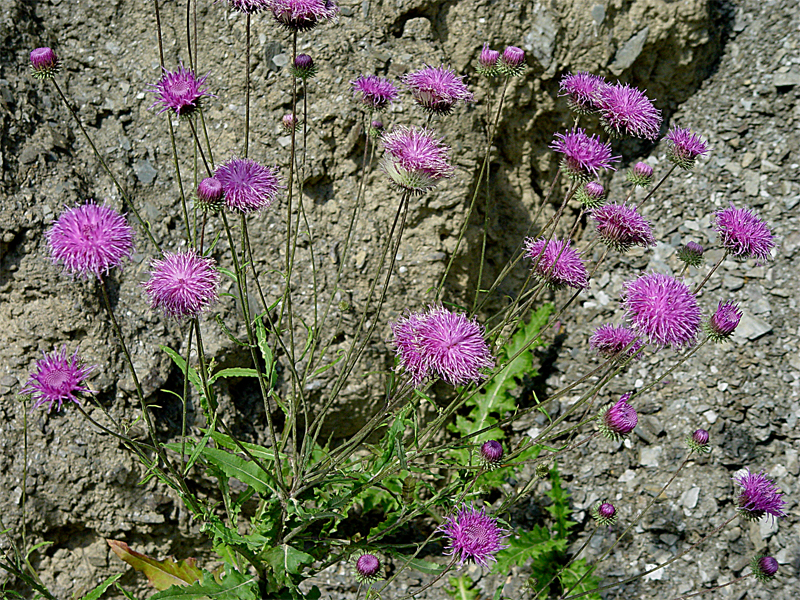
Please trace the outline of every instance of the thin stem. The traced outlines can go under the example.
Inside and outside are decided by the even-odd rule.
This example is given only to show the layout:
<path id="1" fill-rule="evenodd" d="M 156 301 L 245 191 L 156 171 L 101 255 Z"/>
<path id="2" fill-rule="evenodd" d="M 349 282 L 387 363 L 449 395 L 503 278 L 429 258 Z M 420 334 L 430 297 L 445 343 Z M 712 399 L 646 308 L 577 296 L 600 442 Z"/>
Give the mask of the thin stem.
<path id="1" fill-rule="evenodd" d="M 246 35 L 245 46 L 246 50 L 245 73 L 245 107 L 244 142 L 244 158 L 248 158 L 249 144 L 250 101 L 250 56 L 251 18 L 249 11 L 246 15 Z"/>
<path id="2" fill-rule="evenodd" d="M 134 214 L 157 251 L 161 253 L 160 247 L 153 236 L 150 227 L 141 216 L 97 149 L 95 145 L 82 123 L 76 112 L 71 105 L 55 79 L 51 80 L 59 95 L 77 123 L 81 131 L 104 169 L 111 179 L 122 198 L 125 204 Z"/>
<path id="3" fill-rule="evenodd" d="M 704 594 L 708 592 L 715 591 L 739 582 L 744 580 L 753 575 L 753 573 L 748 573 L 747 575 L 741 576 L 730 581 L 726 583 L 722 584 L 696 592 L 689 594 L 683 595 L 676 598 L 673 600 L 683 600 Z"/>
<path id="4" fill-rule="evenodd" d="M 709 279 L 713 273 L 717 270 L 723 261 L 728 257 L 729 252 L 727 249 L 717 262 L 709 271 L 701 282 L 698 284 L 693 292 L 696 295 Z"/>
<path id="5" fill-rule="evenodd" d="M 182 398 L 181 440 L 181 464 L 180 473 L 184 475 L 185 465 L 185 449 L 186 435 L 187 413 L 187 401 L 189 390 L 189 369 L 193 331 L 193 327 L 189 326 L 186 355 L 183 375 L 184 379 Z"/>
<path id="6" fill-rule="evenodd" d="M 677 166 L 677 164 L 673 164 L 671 168 L 668 171 L 662 178 L 650 191 L 636 206 L 637 210 L 649 199 L 652 197 L 657 190 L 666 180 L 673 172 Z"/>

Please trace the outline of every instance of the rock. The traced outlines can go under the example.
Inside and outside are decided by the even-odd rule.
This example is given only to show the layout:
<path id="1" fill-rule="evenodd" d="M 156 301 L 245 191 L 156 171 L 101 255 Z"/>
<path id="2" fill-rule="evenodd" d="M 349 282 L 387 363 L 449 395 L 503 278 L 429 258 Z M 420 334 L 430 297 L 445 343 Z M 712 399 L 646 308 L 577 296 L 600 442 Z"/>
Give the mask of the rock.
<path id="1" fill-rule="evenodd" d="M 753 315 L 746 311 L 743 311 L 743 315 L 739 324 L 733 334 L 732 338 L 738 343 L 742 344 L 748 340 L 753 341 L 772 331 L 772 326 L 765 321 Z"/>
<path id="2" fill-rule="evenodd" d="M 793 71 L 782 73 L 774 73 L 772 77 L 772 82 L 775 87 L 790 87 L 800 85 L 800 72 Z"/>
<path id="3" fill-rule="evenodd" d="M 141 183 L 147 185 L 153 182 L 157 175 L 157 171 L 147 159 L 142 159 L 133 164 L 133 168 L 137 178 Z"/>
<path id="4" fill-rule="evenodd" d="M 633 65 L 634 61 L 638 58 L 642 51 L 647 40 L 649 32 L 649 27 L 646 27 L 629 39 L 622 47 L 617 50 L 615 57 L 610 69 L 613 74 L 618 76 L 624 71 Z"/>

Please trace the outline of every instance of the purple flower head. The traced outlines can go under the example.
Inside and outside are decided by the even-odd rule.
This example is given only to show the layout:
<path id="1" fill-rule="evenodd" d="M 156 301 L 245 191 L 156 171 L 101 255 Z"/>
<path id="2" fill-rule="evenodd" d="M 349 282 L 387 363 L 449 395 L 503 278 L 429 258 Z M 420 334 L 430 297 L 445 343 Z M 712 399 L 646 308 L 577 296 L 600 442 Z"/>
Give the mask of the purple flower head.
<path id="1" fill-rule="evenodd" d="M 213 96 L 204 85 L 209 74 L 198 78 L 192 70 L 184 68 L 182 63 L 177 71 L 169 71 L 165 69 L 159 82 L 152 84 L 150 91 L 156 94 L 156 101 L 148 108 L 152 109 L 160 106 L 159 114 L 168 111 L 173 111 L 180 117 L 186 117 L 192 115 L 199 106 L 204 96 Z"/>
<path id="2" fill-rule="evenodd" d="M 448 548 L 447 555 L 457 557 L 461 565 L 470 560 L 484 567 L 488 567 L 489 561 L 496 561 L 494 555 L 499 551 L 509 546 L 503 542 L 509 535 L 508 530 L 503 529 L 498 526 L 496 519 L 486 515 L 484 508 L 478 510 L 471 504 L 464 503 L 457 513 L 449 517 L 439 528 L 448 540 Z"/>
<path id="3" fill-rule="evenodd" d="M 517 77 L 524 73 L 526 68 L 524 51 L 520 48 L 512 46 L 508 46 L 504 51 L 502 56 L 499 61 L 498 66 L 499 73 L 509 77 Z"/>
<path id="4" fill-rule="evenodd" d="M 484 336 L 484 329 L 474 320 L 470 320 L 464 313 L 454 313 L 440 306 L 431 306 L 427 312 L 410 314 L 393 324 L 394 344 L 400 367 L 410 375 L 415 386 L 419 386 L 427 377 L 437 376 L 455 386 L 480 381 L 484 377 L 481 371 L 495 365 Z"/>
<path id="5" fill-rule="evenodd" d="M 737 499 L 737 508 L 739 515 L 747 520 L 756 521 L 765 515 L 773 518 L 782 518 L 786 516 L 783 509 L 785 503 L 782 493 L 775 483 L 769 479 L 761 472 L 753 475 L 747 468 L 734 475 L 733 479 L 742 489 Z"/>
<path id="6" fill-rule="evenodd" d="M 269 0 L 216 0 L 219 1 L 223 1 L 228 5 L 231 10 L 245 14 L 254 14 L 264 10 L 269 7 Z"/>
<path id="7" fill-rule="evenodd" d="M 370 137 L 375 138 L 379 137 L 382 133 L 384 129 L 384 125 L 382 121 L 378 120 L 373 120 L 370 125 L 368 129 L 368 133 Z"/>
<path id="8" fill-rule="evenodd" d="M 52 48 L 46 47 L 42 47 L 31 50 L 30 57 L 30 65 L 32 76 L 37 79 L 43 80 L 52 78 L 60 71 L 60 62 L 58 57 Z"/>
<path id="9" fill-rule="evenodd" d="M 291 73 L 296 77 L 300 79 L 305 80 L 312 78 L 316 75 L 317 69 L 311 56 L 306 54 L 298 54 L 295 59 L 293 64 L 290 68 Z"/>
<path id="10" fill-rule="evenodd" d="M 371 583 L 381 579 L 381 569 L 382 567 L 380 559 L 374 554 L 370 553 L 363 553 L 356 559 L 355 568 L 355 578 L 361 583 Z"/>
<path id="11" fill-rule="evenodd" d="M 49 354 L 43 352 L 43 358 L 38 360 L 34 369 L 29 375 L 29 379 L 20 394 L 29 394 L 34 401 L 33 409 L 47 405 L 50 413 L 55 408 L 56 412 L 60 411 L 64 401 L 71 401 L 80 406 L 79 396 L 85 394 L 97 393 L 81 384 L 98 366 L 85 366 L 78 356 L 78 350 L 69 359 L 67 355 L 66 344 L 59 350 L 54 350 Z"/>
<path id="12" fill-rule="evenodd" d="M 297 131 L 300 123 L 296 116 L 292 114 L 287 114 L 282 117 L 282 125 L 285 131 L 289 133 L 293 131 Z"/>
<path id="13" fill-rule="evenodd" d="M 631 394 L 624 394 L 615 404 L 607 406 L 601 413 L 599 419 L 599 426 L 600 430 L 607 438 L 617 440 L 622 438 L 631 433 L 638 423 L 638 417 L 634 408 L 627 403 Z"/>
<path id="14" fill-rule="evenodd" d="M 609 526 L 614 524 L 617 519 L 617 512 L 615 507 L 611 503 L 607 502 L 600 503 L 599 501 L 589 510 L 592 517 L 599 526 Z"/>
<path id="15" fill-rule="evenodd" d="M 134 232 L 123 215 L 105 205 L 98 205 L 91 202 L 84 205 L 65 210 L 46 233 L 53 263 L 62 262 L 66 271 L 87 278 L 91 275 L 99 278 L 121 264 L 124 258 L 129 258 L 133 251 Z"/>
<path id="16" fill-rule="evenodd" d="M 666 138 L 670 143 L 667 150 L 667 155 L 670 161 L 676 164 L 681 168 L 685 170 L 689 170 L 693 168 L 697 157 L 708 153 L 708 148 L 706 144 L 699 136 L 688 129 L 682 129 L 674 125 L 668 133 Z"/>
<path id="17" fill-rule="evenodd" d="M 266 0 L 267 4 L 277 22 L 291 31 L 309 31 L 319 24 L 329 21 L 337 22 L 340 8 L 331 0 Z"/>
<path id="18" fill-rule="evenodd" d="M 226 206 L 231 210 L 245 214 L 269 207 L 275 200 L 281 187 L 276 173 L 277 169 L 264 166 L 251 159 L 232 158 L 225 163 L 217 167 L 215 175 L 222 185 L 225 195 Z"/>
<path id="19" fill-rule="evenodd" d="M 186 317 L 196 318 L 217 301 L 217 289 L 219 281 L 219 275 L 213 259 L 199 256 L 193 249 L 185 252 L 171 253 L 165 252 L 162 259 L 152 260 L 150 278 L 143 286 L 149 298 L 153 309 L 161 309 L 167 316 L 179 319 Z"/>
<path id="20" fill-rule="evenodd" d="M 695 296 L 684 283 L 670 276 L 657 273 L 648 273 L 641 276 L 634 281 L 626 283 L 623 295 L 623 305 L 635 331 L 646 338 L 652 344 L 659 347 L 673 346 L 678 348 L 692 344 L 696 336 L 701 320 L 701 314 Z"/>
<path id="21" fill-rule="evenodd" d="M 728 340 L 732 335 L 741 320 L 742 313 L 739 309 L 737 304 L 729 301 L 725 302 L 720 301 L 717 309 L 707 322 L 704 327 L 707 334 L 711 340 L 717 343 Z"/>
<path id="22" fill-rule="evenodd" d="M 361 95 L 360 99 L 363 105 L 372 110 L 382 111 L 397 98 L 399 92 L 396 86 L 392 82 L 387 79 L 373 75 L 366 75 L 358 78 L 350 82 L 355 96 Z"/>
<path id="23" fill-rule="evenodd" d="M 466 314 L 452 312 L 441 306 L 434 306 L 429 309 L 425 319 L 420 324 L 418 330 L 421 353 L 430 371 L 454 386 L 481 381 L 484 377 L 481 371 L 494 366 L 494 361 L 484 337 L 484 328 L 473 319 L 469 319 Z"/>
<path id="24" fill-rule="evenodd" d="M 223 190 L 222 185 L 219 180 L 214 177 L 209 177 L 204 179 L 198 184 L 197 195 L 198 205 L 205 210 L 217 211 L 222 208 L 224 203 L 223 198 Z"/>
<path id="25" fill-rule="evenodd" d="M 699 244 L 692 241 L 688 242 L 677 251 L 678 258 L 687 265 L 697 267 L 703 262 L 704 248 Z"/>
<path id="26" fill-rule="evenodd" d="M 691 451 L 699 453 L 707 453 L 711 452 L 711 448 L 709 444 L 709 432 L 703 429 L 697 429 L 690 437 L 685 440 Z"/>
<path id="27" fill-rule="evenodd" d="M 587 181 L 599 175 L 600 169 L 606 169 L 615 170 L 611 163 L 619 161 L 619 156 L 612 156 L 610 144 L 603 144 L 597 135 L 588 136 L 583 129 L 576 127 L 564 133 L 555 133 L 555 139 L 549 147 L 555 151 L 564 154 L 561 165 L 562 170 L 572 179 L 580 181 Z"/>
<path id="28" fill-rule="evenodd" d="M 643 162 L 637 162 L 633 168 L 629 170 L 626 176 L 627 180 L 635 185 L 642 187 L 646 187 L 653 183 L 653 170 L 651 166 Z"/>
<path id="29" fill-rule="evenodd" d="M 753 573 L 756 578 L 763 583 L 764 583 L 771 579 L 777 573 L 779 566 L 777 560 L 769 556 L 757 555 L 753 557 L 750 565 Z"/>
<path id="30" fill-rule="evenodd" d="M 746 208 L 736 209 L 731 201 L 730 207 L 719 211 L 715 213 L 716 232 L 719 236 L 721 245 L 736 258 L 743 259 L 750 257 L 765 261 L 771 259 L 771 251 L 775 244 L 770 230 L 755 212 Z"/>
<path id="31" fill-rule="evenodd" d="M 586 268 L 577 250 L 571 247 L 571 240 L 563 240 L 539 238 L 540 239 L 529 238 L 525 239 L 526 249 L 525 256 L 532 259 L 533 263 L 534 276 L 538 279 L 545 282 L 553 289 L 559 289 L 567 286 L 577 289 L 582 289 L 588 287 L 587 274 Z"/>
<path id="32" fill-rule="evenodd" d="M 637 211 L 636 207 L 624 204 L 608 204 L 593 210 L 592 215 L 596 224 L 596 229 L 601 241 L 610 247 L 620 252 L 625 252 L 635 245 L 645 248 L 652 246 L 656 243 L 651 231 L 650 223 Z"/>
<path id="33" fill-rule="evenodd" d="M 498 74 L 498 61 L 500 57 L 499 51 L 492 50 L 487 43 L 484 43 L 481 53 L 480 53 L 477 70 L 479 74 L 489 77 L 494 76 Z"/>
<path id="34" fill-rule="evenodd" d="M 474 101 L 473 95 L 464 83 L 462 77 L 455 74 L 453 70 L 443 65 L 439 67 L 426 67 L 417 71 L 411 72 L 402 77 L 402 81 L 410 90 L 415 101 L 427 111 L 433 114 L 445 115 L 449 114 L 456 103 L 460 100 L 465 103 Z"/>
<path id="35" fill-rule="evenodd" d="M 582 186 L 576 193 L 576 198 L 584 208 L 589 209 L 597 208 L 603 205 L 603 203 L 605 196 L 605 188 L 598 182 L 591 181 Z"/>
<path id="36" fill-rule="evenodd" d="M 618 327 L 611 324 L 607 324 L 596 329 L 590 339 L 590 347 L 599 354 L 606 358 L 623 358 L 626 356 L 634 356 L 637 361 L 640 357 L 639 349 L 643 346 L 635 332 L 625 327 Z"/>
<path id="37" fill-rule="evenodd" d="M 604 86 L 607 85 L 603 77 L 585 72 L 579 72 L 574 75 L 570 73 L 563 76 L 560 82 L 560 92 L 559 96 L 567 96 L 567 101 L 570 109 L 579 114 L 589 114 L 597 111 L 597 98 L 599 90 Z"/>
<path id="38" fill-rule="evenodd" d="M 502 459 L 504 452 L 502 445 L 498 440 L 490 440 L 482 443 L 480 450 L 480 455 L 482 460 L 486 467 L 491 469 L 497 467 Z"/>
<path id="39" fill-rule="evenodd" d="M 639 89 L 618 83 L 614 85 L 605 85 L 600 88 L 597 95 L 597 103 L 602 123 L 609 134 L 618 137 L 630 136 L 653 140 L 658 136 L 662 119 L 660 111 L 654 107 L 651 101 Z"/>
<path id="40" fill-rule="evenodd" d="M 398 126 L 391 131 L 382 135 L 386 153 L 381 162 L 381 167 L 398 187 L 420 195 L 433 187 L 439 179 L 451 177 L 454 170 L 449 163 L 448 147 L 435 137 L 432 131 L 423 128 Z"/>

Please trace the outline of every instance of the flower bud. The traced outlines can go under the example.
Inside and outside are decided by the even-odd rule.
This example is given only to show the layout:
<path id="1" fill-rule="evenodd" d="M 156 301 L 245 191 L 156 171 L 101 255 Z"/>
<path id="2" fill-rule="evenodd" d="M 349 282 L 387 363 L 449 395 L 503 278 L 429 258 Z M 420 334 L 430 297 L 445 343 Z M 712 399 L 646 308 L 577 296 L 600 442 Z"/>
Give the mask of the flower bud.
<path id="1" fill-rule="evenodd" d="M 303 80 L 314 77 L 316 74 L 316 67 L 312 58 L 312 57 L 306 54 L 298 54 L 295 59 L 291 71 L 295 76 Z"/>
<path id="2" fill-rule="evenodd" d="M 484 43 L 479 59 L 479 64 L 477 70 L 479 74 L 489 77 L 497 75 L 498 71 L 498 61 L 500 57 L 499 51 L 491 50 L 488 43 Z"/>
<path id="3" fill-rule="evenodd" d="M 520 48 L 512 46 L 508 46 L 504 51 L 499 63 L 499 69 L 500 73 L 508 77 L 516 77 L 521 75 L 526 69 L 524 51 Z"/>
<path id="4" fill-rule="evenodd" d="M 223 204 L 223 188 L 221 182 L 214 177 L 210 177 L 202 180 L 199 184 L 197 190 L 197 196 L 198 204 L 205 210 L 211 210 L 216 211 L 222 208 Z"/>
<path id="5" fill-rule="evenodd" d="M 611 503 L 605 502 L 604 503 L 598 502 L 590 509 L 590 514 L 599 526 L 608 526 L 614 524 L 617 518 L 616 509 Z"/>
<path id="6" fill-rule="evenodd" d="M 638 162 L 633 168 L 628 171 L 627 178 L 630 182 L 641 187 L 648 187 L 653 181 L 653 170 L 651 166 L 643 162 Z"/>
<path id="7" fill-rule="evenodd" d="M 480 449 L 480 455 L 486 467 L 492 469 L 497 467 L 502 459 L 504 452 L 503 448 L 500 442 L 495 440 L 489 440 L 482 445 Z"/>
<path id="8" fill-rule="evenodd" d="M 742 313 L 734 302 L 721 302 L 720 300 L 717 310 L 705 324 L 705 329 L 707 334 L 711 340 L 717 343 L 725 341 L 729 339 L 735 330 L 741 319 Z"/>
<path id="9" fill-rule="evenodd" d="M 778 563 L 775 558 L 768 556 L 755 556 L 751 562 L 751 568 L 755 577 L 761 582 L 765 582 L 773 577 L 778 572 Z"/>
<path id="10" fill-rule="evenodd" d="M 282 117 L 282 124 L 285 131 L 289 132 L 296 131 L 299 126 L 299 121 L 295 115 L 291 114 L 287 114 Z"/>
<path id="11" fill-rule="evenodd" d="M 357 580 L 362 583 L 376 581 L 380 578 L 381 564 L 380 560 L 376 555 L 369 553 L 364 553 L 356 559 L 355 570 L 355 575 Z"/>
<path id="12" fill-rule="evenodd" d="M 602 433 L 610 439 L 618 440 L 626 436 L 632 432 L 638 423 L 638 417 L 634 408 L 627 403 L 631 394 L 623 394 L 616 404 L 610 405 L 600 414 L 600 420 L 599 427 Z"/>
<path id="13" fill-rule="evenodd" d="M 598 182 L 591 181 L 580 188 L 576 194 L 576 198 L 582 205 L 585 209 L 592 209 L 600 207 L 603 203 L 605 195 L 605 188 Z"/>
<path id="14" fill-rule="evenodd" d="M 702 264 L 704 249 L 701 245 L 690 241 L 678 250 L 677 253 L 678 258 L 687 265 L 696 267 Z"/>
<path id="15" fill-rule="evenodd" d="M 686 443 L 693 452 L 704 453 L 708 453 L 712 450 L 709 444 L 709 432 L 703 429 L 698 429 L 693 433 L 691 437 L 687 438 Z"/>

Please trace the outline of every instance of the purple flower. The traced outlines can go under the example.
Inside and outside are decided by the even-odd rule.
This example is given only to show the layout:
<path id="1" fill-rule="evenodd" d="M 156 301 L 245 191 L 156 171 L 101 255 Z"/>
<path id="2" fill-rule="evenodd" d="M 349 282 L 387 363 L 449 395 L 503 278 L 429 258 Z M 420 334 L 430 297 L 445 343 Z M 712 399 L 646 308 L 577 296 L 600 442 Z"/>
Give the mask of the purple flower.
<path id="1" fill-rule="evenodd" d="M 181 64 L 178 70 L 173 72 L 165 69 L 161 79 L 155 84 L 151 84 L 150 91 L 156 94 L 156 100 L 150 107 L 151 109 L 160 106 L 159 114 L 168 111 L 173 111 L 180 117 L 190 116 L 199 107 L 204 96 L 213 96 L 204 85 L 208 74 L 198 78 L 192 70 L 186 69 Z"/>
<path id="2" fill-rule="evenodd" d="M 29 375 L 29 380 L 21 390 L 21 394 L 29 394 L 34 401 L 33 409 L 48 405 L 48 412 L 52 412 L 55 407 L 57 413 L 61 409 L 64 401 L 71 401 L 80 406 L 79 395 L 97 393 L 81 384 L 97 366 L 85 366 L 79 357 L 77 350 L 71 357 L 67 357 L 66 344 L 59 350 L 54 350 L 49 354 L 43 352 L 43 358 L 37 361 L 35 368 Z"/>
<path id="3" fill-rule="evenodd" d="M 502 445 L 498 440 L 490 440 L 483 443 L 480 449 L 480 456 L 487 468 L 496 468 L 502 459 L 504 452 Z"/>
<path id="4" fill-rule="evenodd" d="M 775 483 L 766 477 L 763 472 L 752 474 L 747 468 L 732 477 L 736 484 L 742 488 L 737 500 L 739 515 L 747 520 L 756 521 L 765 515 L 775 518 L 782 518 L 786 516 L 783 509 L 785 503 L 780 490 Z"/>
<path id="5" fill-rule="evenodd" d="M 531 258 L 533 262 L 534 277 L 545 282 L 553 289 L 559 289 L 567 286 L 579 289 L 588 288 L 587 273 L 586 268 L 577 250 L 571 248 L 571 240 L 563 240 L 539 238 L 540 239 L 529 238 L 525 239 L 526 249 L 525 256 Z"/>
<path id="6" fill-rule="evenodd" d="M 602 242 L 620 252 L 625 252 L 634 246 L 640 246 L 646 248 L 652 246 L 656 243 L 651 231 L 650 223 L 637 211 L 636 207 L 624 204 L 608 204 L 593 210 L 592 215 L 596 224 L 596 230 Z"/>
<path id="7" fill-rule="evenodd" d="M 290 70 L 295 77 L 305 80 L 313 77 L 317 74 L 317 69 L 311 56 L 306 54 L 298 54 L 295 59 L 293 64 Z"/>
<path id="8" fill-rule="evenodd" d="M 124 259 L 130 257 L 133 251 L 134 232 L 123 215 L 105 205 L 98 205 L 91 202 L 84 205 L 65 210 L 46 233 L 53 263 L 62 262 L 66 271 L 87 278 L 91 275 L 99 278 L 121 264 Z"/>
<path id="9" fill-rule="evenodd" d="M 217 288 L 219 281 L 219 275 L 213 259 L 200 256 L 193 250 L 174 253 L 165 252 L 162 259 L 152 260 L 150 278 L 143 286 L 150 300 L 152 309 L 161 309 L 167 316 L 179 319 L 185 317 L 196 318 L 217 301 Z"/>
<path id="10" fill-rule="evenodd" d="M 637 360 L 640 356 L 639 349 L 643 346 L 635 332 L 625 327 L 618 327 L 611 324 L 607 324 L 596 329 L 590 339 L 590 347 L 599 354 L 606 358 L 618 358 L 624 350 L 626 356 L 634 356 Z"/>
<path id="11" fill-rule="evenodd" d="M 473 95 L 464 83 L 462 77 L 455 74 L 453 70 L 443 65 L 439 67 L 426 67 L 417 71 L 411 72 L 402 77 L 402 81 L 410 90 L 415 101 L 431 114 L 448 115 L 459 100 L 466 103 L 475 101 Z"/>
<path id="12" fill-rule="evenodd" d="M 477 70 L 479 74 L 489 77 L 497 75 L 498 71 L 498 62 L 500 55 L 499 51 L 492 50 L 487 43 L 484 43 L 481 53 L 480 53 Z"/>
<path id="13" fill-rule="evenodd" d="M 687 265 L 697 267 L 703 262 L 704 248 L 699 244 L 692 241 L 688 242 L 677 251 L 678 258 Z"/>
<path id="14" fill-rule="evenodd" d="M 451 515 L 439 528 L 448 540 L 448 550 L 445 555 L 457 557 L 461 566 L 469 560 L 487 568 L 490 561 L 496 561 L 494 554 L 509 546 L 503 542 L 509 535 L 509 531 L 499 527 L 495 518 L 487 516 L 484 509 L 476 510 L 473 505 L 464 503 L 456 515 Z"/>
<path id="15" fill-rule="evenodd" d="M 609 404 L 601 413 L 599 417 L 599 430 L 609 439 L 619 440 L 632 432 L 638 423 L 638 417 L 634 408 L 627 403 L 631 394 L 623 394 L 619 400 L 613 405 Z"/>
<path id="16" fill-rule="evenodd" d="M 720 301 L 717 309 L 705 325 L 705 329 L 707 334 L 711 340 L 718 343 L 729 339 L 738 325 L 742 316 L 737 304 L 729 301 L 725 302 Z"/>
<path id="17" fill-rule="evenodd" d="M 560 82 L 560 92 L 559 96 L 567 96 L 567 101 L 570 109 L 579 114 L 589 114 L 597 110 L 597 98 L 599 90 L 603 87 L 607 85 L 603 77 L 585 72 L 579 72 L 574 75 L 570 73 L 563 76 Z"/>
<path id="18" fill-rule="evenodd" d="M 498 66 L 499 73 L 509 77 L 515 77 L 519 76 L 524 72 L 526 68 L 524 51 L 520 48 L 512 46 L 508 46 L 504 51 L 502 56 L 499 61 Z"/>
<path id="19" fill-rule="evenodd" d="M 779 566 L 777 561 L 775 558 L 768 556 L 762 556 L 756 555 L 751 562 L 751 569 L 755 577 L 762 582 L 766 582 L 773 577 L 777 573 Z"/>
<path id="20" fill-rule="evenodd" d="M 682 129 L 674 125 L 668 133 L 666 138 L 670 143 L 668 147 L 667 154 L 669 160 L 685 170 L 689 170 L 693 168 L 696 158 L 708 153 L 708 149 L 706 144 L 699 136 L 688 129 Z"/>
<path id="21" fill-rule="evenodd" d="M 575 197 L 585 209 L 597 208 L 603 205 L 603 203 L 605 196 L 605 189 L 599 182 L 591 181 L 582 186 L 576 193 Z"/>
<path id="22" fill-rule="evenodd" d="M 592 517 L 599 526 L 609 526 L 614 524 L 617 519 L 617 512 L 615 507 L 611 503 L 607 502 L 600 503 L 599 501 L 589 510 Z"/>
<path id="23" fill-rule="evenodd" d="M 251 159 L 232 158 L 216 168 L 215 177 L 222 185 L 225 195 L 226 206 L 231 210 L 247 214 L 270 206 L 276 198 L 279 190 L 282 186 L 276 174 L 277 169 L 264 166 Z"/>
<path id="24" fill-rule="evenodd" d="M 432 131 L 423 128 L 398 126 L 388 133 L 384 133 L 381 138 L 384 144 L 386 153 L 380 164 L 382 169 L 386 172 L 395 184 L 401 188 L 417 194 L 421 194 L 433 187 L 439 179 L 451 177 L 454 170 L 449 163 L 448 147 L 435 137 Z"/>
<path id="25" fill-rule="evenodd" d="M 693 433 L 691 437 L 687 438 L 686 442 L 692 452 L 707 453 L 711 452 L 711 448 L 709 444 L 709 432 L 703 429 L 698 429 Z"/>
<path id="26" fill-rule="evenodd" d="M 660 111 L 654 107 L 651 101 L 639 90 L 626 84 L 618 83 L 614 85 L 605 85 L 599 89 L 596 100 L 603 125 L 610 134 L 618 137 L 629 136 L 655 140 L 658 135 L 662 119 Z"/>
<path id="27" fill-rule="evenodd" d="M 198 184 L 197 195 L 198 205 L 205 210 L 211 210 L 215 211 L 220 209 L 223 204 L 223 190 L 222 185 L 219 180 L 214 177 L 209 177 L 204 179 Z"/>
<path id="28" fill-rule="evenodd" d="M 651 166 L 643 162 L 637 162 L 635 166 L 627 172 L 627 180 L 636 185 L 642 187 L 646 187 L 653 183 L 653 170 Z"/>
<path id="29" fill-rule="evenodd" d="M 46 47 L 42 47 L 31 50 L 30 57 L 30 66 L 33 77 L 41 80 L 53 78 L 60 70 L 60 62 L 58 57 L 52 48 Z"/>
<path id="30" fill-rule="evenodd" d="M 761 220 L 755 212 L 746 208 L 736 209 L 731 201 L 730 207 L 719 211 L 715 213 L 716 232 L 719 236 L 721 245 L 736 258 L 743 259 L 754 257 L 759 260 L 771 260 L 771 251 L 774 246 L 773 236 L 766 224 Z"/>
<path id="31" fill-rule="evenodd" d="M 492 367 L 494 362 L 484 337 L 484 329 L 474 320 L 470 320 L 464 313 L 454 313 L 440 306 L 431 306 L 426 313 L 416 313 L 400 319 L 392 326 L 395 347 L 400 366 L 410 375 L 415 386 L 419 386 L 428 376 L 437 376 L 455 386 L 480 381 L 484 377 L 481 371 Z"/>
<path id="32" fill-rule="evenodd" d="M 355 575 L 357 580 L 361 583 L 371 583 L 380 579 L 381 565 L 380 559 L 376 555 L 369 553 L 363 553 L 357 559 L 355 565 Z"/>
<path id="33" fill-rule="evenodd" d="M 582 128 L 575 127 L 565 133 L 555 133 L 555 140 L 551 143 L 550 148 L 557 152 L 564 154 L 561 165 L 562 170 L 571 178 L 582 182 L 598 176 L 600 169 L 606 169 L 615 170 L 611 163 L 619 161 L 619 156 L 612 156 L 610 144 L 603 144 L 597 136 L 588 136 Z"/>
<path id="34" fill-rule="evenodd" d="M 218 1 L 222 1 L 226 2 L 230 9 L 245 14 L 254 14 L 263 10 L 269 7 L 270 0 L 215 0 Z"/>
<path id="35" fill-rule="evenodd" d="M 366 75 L 358 78 L 350 82 L 353 88 L 354 95 L 361 94 L 361 102 L 371 110 L 383 111 L 397 98 L 399 92 L 397 88 L 392 82 L 387 79 L 373 75 Z"/>
<path id="36" fill-rule="evenodd" d="M 626 283 L 623 295 L 623 305 L 635 331 L 648 339 L 649 343 L 659 347 L 671 346 L 680 347 L 690 345 L 695 339 L 701 319 L 701 314 L 695 296 L 684 283 L 670 276 L 657 273 L 648 273 L 641 276 L 634 281 Z"/>
<path id="37" fill-rule="evenodd" d="M 337 22 L 340 8 L 331 0 L 265 0 L 274 17 L 279 24 L 292 31 L 307 31 L 322 23 L 329 21 Z"/>

